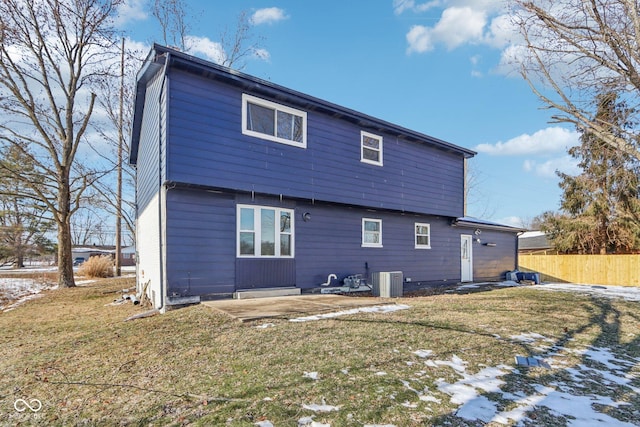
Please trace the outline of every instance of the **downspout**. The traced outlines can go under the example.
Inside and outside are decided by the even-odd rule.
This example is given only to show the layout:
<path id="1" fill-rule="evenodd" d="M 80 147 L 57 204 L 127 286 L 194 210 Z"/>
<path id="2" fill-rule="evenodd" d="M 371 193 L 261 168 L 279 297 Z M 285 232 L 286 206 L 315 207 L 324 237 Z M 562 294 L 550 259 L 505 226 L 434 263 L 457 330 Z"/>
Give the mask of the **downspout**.
<path id="1" fill-rule="evenodd" d="M 161 137 L 162 133 L 162 93 L 167 81 L 167 72 L 171 54 L 167 51 L 163 71 L 163 78 L 162 87 L 159 93 L 158 102 L 159 109 L 158 126 L 158 186 L 160 193 L 158 199 L 158 215 L 159 221 L 158 226 L 159 250 L 159 255 L 160 295 L 161 303 L 157 310 L 161 312 L 165 309 L 166 299 L 165 266 L 164 229 L 164 225 L 163 220 L 165 211 L 164 206 L 166 198 L 166 189 L 162 184 L 163 180 L 162 173 L 162 168 L 160 164 L 162 157 L 162 141 Z"/>

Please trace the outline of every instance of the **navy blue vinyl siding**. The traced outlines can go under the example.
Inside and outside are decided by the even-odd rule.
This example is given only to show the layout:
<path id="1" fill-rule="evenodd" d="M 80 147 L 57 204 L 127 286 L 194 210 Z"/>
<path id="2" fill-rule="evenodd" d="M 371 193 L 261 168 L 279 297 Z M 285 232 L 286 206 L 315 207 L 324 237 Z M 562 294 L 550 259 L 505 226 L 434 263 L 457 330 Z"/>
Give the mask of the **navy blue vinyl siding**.
<path id="1" fill-rule="evenodd" d="M 235 220 L 235 203 L 234 196 L 194 190 L 168 189 L 167 194 L 166 223 L 166 279 L 168 296 L 180 296 L 203 295 L 215 293 L 232 293 L 235 289 L 235 249 L 236 245 Z"/>
<path id="2" fill-rule="evenodd" d="M 163 81 L 162 74 L 158 74 L 154 79 L 149 81 L 145 99 L 144 116 L 142 121 L 137 169 L 137 196 L 136 200 L 138 212 L 142 212 L 147 206 L 153 197 L 159 192 L 161 178 L 160 173 L 163 163 L 161 159 L 160 150 L 162 146 L 161 139 L 165 125 L 165 111 L 164 104 L 160 99 Z"/>
<path id="3" fill-rule="evenodd" d="M 365 278 L 374 272 L 385 271 L 403 271 L 405 277 L 409 277 L 414 281 L 442 282 L 449 281 L 460 281 L 460 231 L 452 228 L 449 219 L 440 217 L 420 215 L 405 215 L 387 212 L 374 212 L 364 209 L 329 206 L 308 205 L 298 207 L 299 219 L 304 211 L 311 213 L 311 220 L 307 222 L 298 221 L 296 225 L 296 250 L 298 279 L 300 287 L 316 286 L 326 281 L 327 274 L 337 274 L 339 278 L 353 274 L 362 274 Z M 382 219 L 382 248 L 362 247 L 362 218 Z M 416 222 L 429 223 L 431 227 L 431 249 L 415 249 L 414 230 Z"/>
<path id="4" fill-rule="evenodd" d="M 475 281 L 482 280 L 491 280 L 504 279 L 506 271 L 514 271 L 517 267 L 517 236 L 516 232 L 499 231 L 489 230 L 482 230 L 482 233 L 478 236 L 480 243 L 475 242 L 473 245 L 473 260 L 474 264 L 473 273 Z M 468 230 L 467 234 L 473 234 L 473 230 Z"/>
<path id="5" fill-rule="evenodd" d="M 308 111 L 307 134 L 307 149 L 299 148 L 244 135 L 241 126 L 242 90 L 177 70 L 172 70 L 170 74 L 169 123 L 167 180 L 265 194 L 281 194 L 291 197 L 454 217 L 463 215 L 464 158 L 461 153 L 439 149 L 425 143 L 412 142 L 376 129 L 371 129 L 315 111 Z M 384 137 L 384 167 L 360 162 L 360 133 L 361 129 Z M 294 103 L 275 100 L 285 105 L 299 109 Z"/>
<path id="6" fill-rule="evenodd" d="M 325 282 L 329 274 L 337 274 L 340 279 L 352 274 L 362 274 L 365 278 L 378 271 L 401 271 L 414 282 L 444 283 L 460 281 L 460 234 L 473 234 L 474 229 L 451 226 L 452 218 L 428 215 L 406 214 L 322 203 L 297 202 L 287 198 L 181 189 L 174 188 L 167 191 L 166 231 L 167 255 L 167 295 L 183 296 L 233 292 L 238 289 L 287 286 L 306 288 L 316 287 Z M 237 204 L 278 207 L 294 209 L 295 245 L 295 258 L 236 258 L 236 224 Z M 492 247 L 473 242 L 474 279 L 479 280 L 504 278 L 504 272 L 515 268 L 515 233 L 485 230 L 480 236 L 482 242 L 496 244 Z M 382 219 L 382 248 L 362 247 L 362 218 Z M 431 224 L 431 249 L 415 249 L 415 222 Z M 306 212 L 311 217 L 307 222 L 302 219 Z"/>

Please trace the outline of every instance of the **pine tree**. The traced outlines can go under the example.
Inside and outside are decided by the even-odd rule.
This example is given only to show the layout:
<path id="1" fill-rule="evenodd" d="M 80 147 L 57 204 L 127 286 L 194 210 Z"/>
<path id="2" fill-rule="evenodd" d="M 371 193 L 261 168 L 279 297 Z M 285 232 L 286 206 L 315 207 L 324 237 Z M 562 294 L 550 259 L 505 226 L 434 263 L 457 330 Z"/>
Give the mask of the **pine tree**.
<path id="1" fill-rule="evenodd" d="M 48 237 L 53 230 L 53 223 L 45 205 L 39 201 L 37 196 L 10 172 L 18 168 L 22 170 L 23 176 L 29 176 L 34 183 L 42 183 L 43 179 L 36 171 L 32 160 L 24 155 L 14 147 L 10 147 L 1 152 L 0 165 L 0 260 L 4 262 L 11 261 L 16 268 L 23 267 L 24 259 L 28 256 L 41 255 L 51 250 L 52 245 Z"/>
<path id="2" fill-rule="evenodd" d="M 578 176 L 572 176 L 557 172 L 561 179 L 560 186 L 563 191 L 560 214 L 547 213 L 544 218 L 543 228 L 558 251 L 565 252 L 589 254 L 626 253 L 640 250 L 640 202 L 638 198 L 640 183 L 640 162 L 634 156 L 617 149 L 589 131 L 581 134 L 581 145 L 571 148 L 568 153 L 579 161 L 578 166 L 583 170 Z M 629 129 L 635 125 L 629 119 L 636 112 L 614 94 L 605 92 L 597 97 L 597 111 L 594 119 L 617 137 L 623 137 L 621 129 Z"/>

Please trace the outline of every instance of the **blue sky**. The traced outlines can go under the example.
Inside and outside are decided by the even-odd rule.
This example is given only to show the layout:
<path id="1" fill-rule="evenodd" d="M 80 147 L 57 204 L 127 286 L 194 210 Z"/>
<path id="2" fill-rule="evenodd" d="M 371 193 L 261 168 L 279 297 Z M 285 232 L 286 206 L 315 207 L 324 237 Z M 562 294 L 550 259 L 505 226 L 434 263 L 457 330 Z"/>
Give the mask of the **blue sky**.
<path id="1" fill-rule="evenodd" d="M 478 155 L 469 163 L 475 180 L 467 214 L 517 226 L 546 210 L 558 210 L 560 195 L 555 170 L 576 174 L 575 162 L 566 155 L 567 148 L 580 142 L 573 127 L 548 123 L 553 111 L 546 110 L 516 71 L 519 36 L 510 25 L 506 2 L 486 0 L 428 0 L 324 1 L 274 0 L 197 1 L 187 1 L 197 17 L 191 28 L 192 54 L 215 61 L 222 53 L 218 42 L 225 27 L 233 30 L 239 13 L 244 10 L 251 18 L 253 33 L 264 38 L 261 51 L 246 61 L 242 71 L 284 86 L 477 151 Z M 131 41 L 149 47 L 152 41 L 161 42 L 159 26 L 144 9 L 145 0 L 129 0 L 121 12 L 119 24 Z"/>

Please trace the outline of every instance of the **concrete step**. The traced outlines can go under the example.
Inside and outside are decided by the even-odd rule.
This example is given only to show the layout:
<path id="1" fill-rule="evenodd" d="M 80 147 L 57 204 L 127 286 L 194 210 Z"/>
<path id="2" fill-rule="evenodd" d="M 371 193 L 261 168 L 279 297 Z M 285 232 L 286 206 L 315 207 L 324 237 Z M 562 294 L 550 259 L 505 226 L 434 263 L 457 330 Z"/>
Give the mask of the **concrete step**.
<path id="1" fill-rule="evenodd" d="M 270 297 L 286 296 L 299 295 L 302 294 L 300 288 L 288 287 L 282 287 L 278 288 L 273 288 L 253 289 L 239 290 L 234 293 L 233 297 L 237 299 L 267 298 Z"/>

